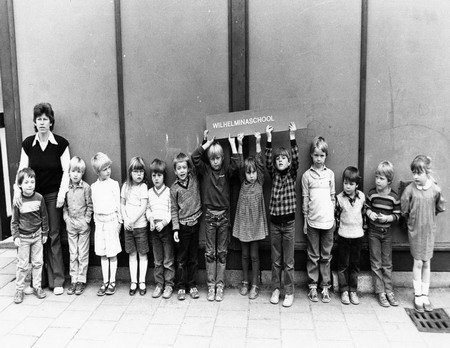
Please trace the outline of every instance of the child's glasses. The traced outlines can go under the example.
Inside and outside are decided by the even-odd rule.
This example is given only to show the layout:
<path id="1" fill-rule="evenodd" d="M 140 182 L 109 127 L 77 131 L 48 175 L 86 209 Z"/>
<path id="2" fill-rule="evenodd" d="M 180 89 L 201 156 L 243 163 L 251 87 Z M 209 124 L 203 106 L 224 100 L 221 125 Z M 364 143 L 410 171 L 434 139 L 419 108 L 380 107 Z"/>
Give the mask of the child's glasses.
<path id="1" fill-rule="evenodd" d="M 133 173 L 138 174 L 143 174 L 144 172 L 144 170 L 132 170 Z"/>

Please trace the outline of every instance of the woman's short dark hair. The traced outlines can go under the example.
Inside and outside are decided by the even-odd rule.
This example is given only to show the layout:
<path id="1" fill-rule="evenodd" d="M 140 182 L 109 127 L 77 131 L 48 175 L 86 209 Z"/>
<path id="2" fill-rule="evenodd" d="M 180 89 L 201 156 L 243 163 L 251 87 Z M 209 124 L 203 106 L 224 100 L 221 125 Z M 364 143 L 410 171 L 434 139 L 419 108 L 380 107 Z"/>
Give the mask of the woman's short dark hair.
<path id="1" fill-rule="evenodd" d="M 50 122 L 50 131 L 52 131 L 54 127 L 55 120 L 54 116 L 54 112 L 50 103 L 46 103 L 44 102 L 38 104 L 34 106 L 33 113 L 33 122 L 35 123 L 36 119 L 40 116 L 45 115 L 49 118 Z M 34 126 L 35 132 L 37 132 L 37 130 L 36 126 Z"/>

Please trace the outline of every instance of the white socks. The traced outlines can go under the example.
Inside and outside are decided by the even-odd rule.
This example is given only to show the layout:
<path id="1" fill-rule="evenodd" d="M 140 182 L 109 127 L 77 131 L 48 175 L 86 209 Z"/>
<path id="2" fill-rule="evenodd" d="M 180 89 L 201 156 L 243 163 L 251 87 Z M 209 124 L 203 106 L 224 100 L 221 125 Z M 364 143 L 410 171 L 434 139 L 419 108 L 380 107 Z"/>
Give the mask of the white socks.
<path id="1" fill-rule="evenodd" d="M 145 284 L 146 279 L 146 275 L 148 264 L 148 259 L 146 255 L 144 259 L 144 257 L 140 257 L 139 278 L 139 282 L 144 282 Z"/>
<path id="2" fill-rule="evenodd" d="M 429 292 L 429 288 L 430 284 L 428 283 L 423 283 L 422 281 L 421 285 L 422 293 L 422 302 L 426 304 L 429 304 L 428 294 Z"/>
<path id="3" fill-rule="evenodd" d="M 129 257 L 129 266 L 130 276 L 131 282 L 133 282 L 137 283 L 137 271 L 138 265 L 137 258 L 135 257 Z"/>
<path id="4" fill-rule="evenodd" d="M 414 301 L 417 305 L 421 305 L 423 304 L 422 295 L 422 283 L 419 281 L 413 280 L 414 293 L 415 295 Z"/>

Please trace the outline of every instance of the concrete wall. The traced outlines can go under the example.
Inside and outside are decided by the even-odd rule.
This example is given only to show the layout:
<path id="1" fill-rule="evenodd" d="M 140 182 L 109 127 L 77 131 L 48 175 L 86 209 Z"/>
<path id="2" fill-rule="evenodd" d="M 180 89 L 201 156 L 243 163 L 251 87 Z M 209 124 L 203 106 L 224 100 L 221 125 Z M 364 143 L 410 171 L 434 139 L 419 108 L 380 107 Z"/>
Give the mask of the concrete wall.
<path id="1" fill-rule="evenodd" d="M 131 0 L 122 2 L 122 24 L 126 151 L 127 163 L 133 155 L 140 155 L 149 163 L 155 156 L 169 162 L 180 151 L 190 153 L 201 140 L 206 115 L 227 112 L 229 91 L 228 2 L 201 0 L 187 3 L 179 0 L 157 1 Z M 248 2 L 249 24 L 249 90 L 250 108 L 296 107 L 308 119 L 308 128 L 298 131 L 301 163 L 298 178 L 310 166 L 309 143 L 315 135 L 323 135 L 327 140 L 331 150 L 326 164 L 335 171 L 337 191 L 341 188 L 341 173 L 346 166 L 358 164 L 358 136 L 361 0 L 315 1 L 259 0 Z M 372 186 L 374 169 L 381 160 L 390 159 L 398 171 L 393 185 L 396 190 L 400 180 L 410 179 L 409 163 L 418 152 L 425 153 L 434 158 L 434 174 L 445 194 L 449 198 L 448 160 L 450 120 L 446 113 L 449 106 L 450 50 L 447 43 L 450 32 L 450 3 L 439 1 L 403 1 L 369 1 L 367 105 L 367 121 L 365 151 L 365 192 Z M 108 0 L 40 1 L 14 1 L 20 97 L 23 137 L 33 134 L 32 109 L 37 102 L 48 101 L 53 104 L 56 114 L 55 132 L 70 140 L 72 155 L 80 155 L 88 162 L 96 151 L 105 151 L 113 160 L 113 177 L 121 181 L 114 11 L 114 2 Z M 449 248 L 449 215 L 439 217 L 438 247 Z M 274 143 L 288 146 L 286 132 L 274 134 Z M 406 234 L 396 229 L 396 246 L 406 245 Z M 303 248 L 304 237 L 299 228 L 296 238 L 297 244 Z M 86 180 L 91 183 L 96 179 L 88 165 Z M 300 208 L 296 223 L 303 225 Z M 268 199 L 271 184 L 265 186 Z M 169 174 L 169 185 L 173 180 L 173 174 Z M 255 150 L 250 141 L 250 154 Z M 299 207 L 301 194 L 299 183 Z"/>
<path id="2" fill-rule="evenodd" d="M 443 1 L 423 2 L 419 0 L 405 1 L 371 1 L 369 9 L 369 24 L 367 90 L 367 114 L 365 168 L 366 166 L 365 187 L 366 191 L 374 186 L 374 171 L 379 162 L 386 159 L 394 164 L 396 171 L 393 188 L 398 191 L 399 181 L 412 180 L 409 164 L 417 154 L 425 154 L 431 156 L 433 163 L 433 175 L 448 200 L 450 193 L 450 179 L 448 175 L 450 167 L 449 149 L 450 119 L 448 115 L 450 108 L 450 64 L 450 48 L 447 41 L 450 36 L 450 3 Z M 449 247 L 450 216 L 448 212 L 438 217 L 438 232 L 436 236 L 436 247 Z M 397 230 L 394 241 L 400 244 L 407 244 L 407 235 Z"/>

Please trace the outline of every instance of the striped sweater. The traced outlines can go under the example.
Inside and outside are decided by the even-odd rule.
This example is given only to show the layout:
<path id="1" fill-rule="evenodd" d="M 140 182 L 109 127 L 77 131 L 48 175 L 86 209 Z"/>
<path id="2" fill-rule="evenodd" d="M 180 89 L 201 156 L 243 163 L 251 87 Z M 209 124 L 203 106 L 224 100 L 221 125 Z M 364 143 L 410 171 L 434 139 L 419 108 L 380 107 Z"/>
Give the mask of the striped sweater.
<path id="1" fill-rule="evenodd" d="M 366 197 L 367 209 L 366 215 L 371 211 L 377 213 L 381 213 L 385 215 L 393 215 L 394 221 L 398 221 L 400 214 L 400 201 L 397 193 L 392 190 L 387 194 L 378 193 L 375 187 L 369 191 Z M 367 219 L 368 221 L 368 227 L 380 228 L 384 228 L 386 229 L 390 227 L 392 223 L 391 222 L 385 223 L 381 223 L 378 221 L 372 221 L 371 219 Z"/>
<path id="2" fill-rule="evenodd" d="M 30 235 L 42 229 L 42 236 L 47 236 L 49 231 L 47 211 L 44 199 L 39 193 L 35 192 L 32 196 L 28 197 L 22 195 L 22 206 L 19 208 L 13 205 L 13 211 L 11 223 L 11 232 L 14 239 L 18 238 L 20 234 L 25 235 Z"/>

